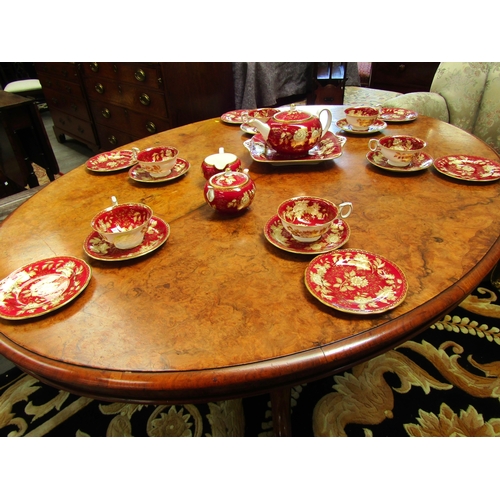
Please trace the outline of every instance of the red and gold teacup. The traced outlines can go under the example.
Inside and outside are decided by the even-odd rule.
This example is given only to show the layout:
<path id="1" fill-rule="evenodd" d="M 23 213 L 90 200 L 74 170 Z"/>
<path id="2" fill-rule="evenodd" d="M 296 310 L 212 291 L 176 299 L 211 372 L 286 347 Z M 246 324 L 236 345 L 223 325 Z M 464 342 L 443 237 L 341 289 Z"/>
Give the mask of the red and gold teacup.
<path id="1" fill-rule="evenodd" d="M 292 236 L 296 240 L 300 242 L 312 242 L 321 238 L 330 228 L 333 221 L 338 218 L 346 218 L 352 213 L 352 203 L 346 202 L 336 205 L 330 201 L 322 198 L 310 196 L 299 196 L 285 201 L 279 205 L 277 212 L 283 226 Z"/>
<path id="2" fill-rule="evenodd" d="M 379 115 L 379 111 L 377 108 L 366 106 L 362 107 L 350 107 L 345 110 L 346 121 L 350 125 L 353 130 L 368 130 L 371 125 L 376 121 Z"/>
<path id="3" fill-rule="evenodd" d="M 390 165 L 400 167 L 409 165 L 415 155 L 421 152 L 426 146 L 426 142 L 419 138 L 407 135 L 396 135 L 392 136 L 386 136 L 378 140 L 376 139 L 370 139 L 369 144 L 370 150 L 375 151 L 379 149 Z"/>

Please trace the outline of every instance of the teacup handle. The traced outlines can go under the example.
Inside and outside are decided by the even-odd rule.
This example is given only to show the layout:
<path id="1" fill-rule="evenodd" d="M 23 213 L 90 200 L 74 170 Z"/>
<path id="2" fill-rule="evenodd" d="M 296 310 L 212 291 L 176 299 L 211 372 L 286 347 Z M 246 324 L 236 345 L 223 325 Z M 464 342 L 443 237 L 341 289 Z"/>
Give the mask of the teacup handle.
<path id="1" fill-rule="evenodd" d="M 340 217 L 344 219 L 348 217 L 351 213 L 353 208 L 353 206 L 351 202 L 346 202 L 339 204 L 338 209 L 339 207 L 339 213 Z"/>
<path id="2" fill-rule="evenodd" d="M 326 108 L 324 108 L 319 112 L 318 117 L 320 117 L 323 112 L 326 112 L 328 117 L 326 127 L 325 125 L 324 128 L 322 124 L 322 135 L 321 137 L 323 137 L 330 128 L 332 121 L 332 115 L 330 110 Z"/>
<path id="3" fill-rule="evenodd" d="M 378 149 L 379 145 L 379 141 L 377 139 L 371 138 L 373 139 L 370 139 L 368 144 L 371 151 L 375 151 Z"/>
<path id="4" fill-rule="evenodd" d="M 141 151 L 136 147 L 132 147 L 131 150 L 132 150 L 132 154 L 133 160 L 137 160 L 137 154 Z"/>

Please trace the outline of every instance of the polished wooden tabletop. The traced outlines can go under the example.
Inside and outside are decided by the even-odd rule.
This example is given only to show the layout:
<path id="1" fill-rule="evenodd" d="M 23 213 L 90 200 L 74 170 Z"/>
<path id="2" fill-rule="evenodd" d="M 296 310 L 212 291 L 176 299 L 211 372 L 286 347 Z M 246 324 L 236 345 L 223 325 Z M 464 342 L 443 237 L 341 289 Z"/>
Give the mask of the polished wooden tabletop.
<path id="1" fill-rule="evenodd" d="M 86 290 L 68 305 L 41 317 L 22 321 L 0 320 L 0 351 L 27 372 L 59 388 L 101 399 L 152 403 L 212 401 L 268 392 L 274 393 L 275 411 L 282 402 L 286 410 L 286 388 L 336 372 L 391 348 L 423 330 L 460 302 L 484 278 L 500 257 L 500 184 L 496 182 L 464 182 L 441 174 L 433 167 L 417 173 L 401 174 L 380 169 L 366 160 L 369 138 L 404 133 L 415 135 L 427 141 L 426 152 L 434 158 L 452 154 L 468 154 L 499 160 L 494 151 L 478 139 L 453 126 L 421 115 L 415 122 L 392 124 L 375 135 L 348 135 L 342 157 L 315 165 L 275 166 L 253 161 L 243 142 L 250 138 L 239 129 L 216 118 L 166 131 L 134 143 L 140 149 L 159 144 L 175 146 L 192 167 L 186 175 L 176 180 L 159 184 L 139 183 L 129 178 L 127 171 L 106 174 L 94 173 L 81 166 L 53 182 L 16 210 L 0 227 L 0 277 L 32 261 L 62 255 L 81 257 L 91 265 L 94 273 Z M 403 303 L 389 312 L 364 316 L 340 312 L 319 302 L 306 288 L 303 274 L 312 256 L 289 253 L 269 244 L 262 229 L 284 199 L 303 194 L 320 196 L 338 203 L 352 201 L 353 211 L 348 221 L 352 233 L 344 248 L 360 249 L 379 254 L 399 265 L 407 277 L 408 293 Z M 83 249 L 93 215 L 108 205 L 113 194 L 121 202 L 144 202 L 172 228 L 168 242 L 151 254 L 129 261 L 103 262 L 88 257 Z M 238 156 L 256 183 L 256 196 L 250 208 L 236 217 L 223 216 L 204 202 L 201 162 L 222 148 Z M 343 107 L 333 107 L 333 132 L 339 132 L 334 121 L 343 117 Z"/>

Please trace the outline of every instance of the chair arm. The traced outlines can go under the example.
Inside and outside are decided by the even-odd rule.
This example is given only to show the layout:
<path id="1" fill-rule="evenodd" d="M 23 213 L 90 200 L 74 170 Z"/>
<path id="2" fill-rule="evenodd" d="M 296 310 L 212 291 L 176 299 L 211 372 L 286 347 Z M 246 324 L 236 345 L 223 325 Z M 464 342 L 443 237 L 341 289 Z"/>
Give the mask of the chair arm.
<path id="1" fill-rule="evenodd" d="M 383 107 L 397 107 L 415 111 L 420 114 L 432 117 L 449 123 L 449 113 L 447 104 L 445 99 L 439 94 L 431 92 L 414 92 L 405 94 L 389 99 L 382 104 Z"/>

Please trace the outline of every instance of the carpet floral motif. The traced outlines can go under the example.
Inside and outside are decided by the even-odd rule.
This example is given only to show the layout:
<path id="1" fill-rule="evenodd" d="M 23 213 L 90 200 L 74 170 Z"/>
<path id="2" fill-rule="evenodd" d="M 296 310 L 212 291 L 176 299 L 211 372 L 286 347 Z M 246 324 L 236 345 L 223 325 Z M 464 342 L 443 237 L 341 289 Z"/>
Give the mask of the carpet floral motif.
<path id="1" fill-rule="evenodd" d="M 480 286 L 451 313 L 411 341 L 340 374 L 293 388 L 291 401 L 293 434 L 299 436 L 416 436 L 500 436 L 500 306 L 497 294 L 490 286 Z M 0 434 L 6 436 L 95 436 L 196 437 L 249 436 L 273 436 L 271 405 L 268 395 L 202 404 L 170 405 L 146 405 L 100 402 L 51 388 L 15 368 L 4 375 L 0 382 Z"/>

